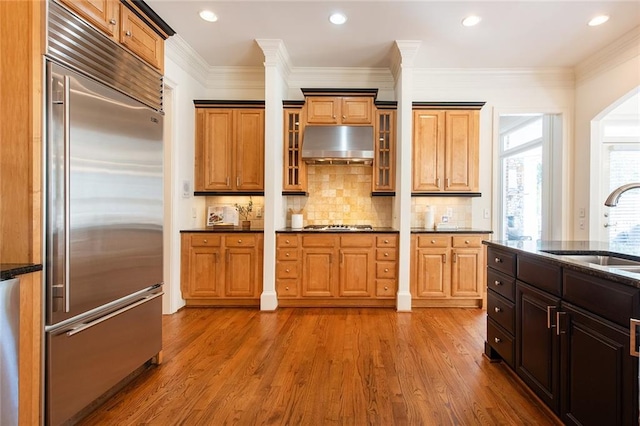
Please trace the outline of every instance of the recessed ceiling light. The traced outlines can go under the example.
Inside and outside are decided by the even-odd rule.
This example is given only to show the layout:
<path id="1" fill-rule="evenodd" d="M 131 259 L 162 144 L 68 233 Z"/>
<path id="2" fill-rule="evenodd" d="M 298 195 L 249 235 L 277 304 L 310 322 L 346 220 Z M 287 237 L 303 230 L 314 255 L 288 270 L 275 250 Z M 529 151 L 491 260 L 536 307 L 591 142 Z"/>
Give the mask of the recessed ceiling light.
<path id="1" fill-rule="evenodd" d="M 481 17 L 473 15 L 472 15 L 463 19 L 462 24 L 464 26 L 469 27 L 477 25 L 481 20 Z"/>
<path id="2" fill-rule="evenodd" d="M 209 10 L 203 10 L 199 12 L 199 16 L 204 20 L 210 22 L 216 22 L 218 19 L 217 15 L 213 12 Z"/>
<path id="3" fill-rule="evenodd" d="M 608 21 L 609 20 L 609 16 L 607 15 L 600 15 L 591 19 L 588 24 L 590 26 L 597 26 L 602 24 Z"/>
<path id="4" fill-rule="evenodd" d="M 345 23 L 347 21 L 347 17 L 343 14 L 339 13 L 333 13 L 329 18 L 330 22 L 336 25 L 341 25 Z"/>

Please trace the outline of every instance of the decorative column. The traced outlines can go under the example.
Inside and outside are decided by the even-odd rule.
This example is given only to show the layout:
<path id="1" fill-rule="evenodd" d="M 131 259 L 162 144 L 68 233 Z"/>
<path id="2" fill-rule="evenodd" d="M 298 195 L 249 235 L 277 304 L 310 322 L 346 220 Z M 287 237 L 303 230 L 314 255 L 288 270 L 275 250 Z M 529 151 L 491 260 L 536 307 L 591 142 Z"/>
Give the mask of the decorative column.
<path id="1" fill-rule="evenodd" d="M 289 57 L 283 42 L 277 39 L 255 39 L 265 56 L 265 163 L 264 220 L 263 287 L 260 304 L 261 310 L 272 311 L 277 308 L 278 302 L 275 287 L 276 237 L 275 231 L 285 226 L 285 215 L 283 205 L 282 187 L 283 153 L 283 100 L 286 93 L 287 79 L 290 72 Z"/>
<path id="2" fill-rule="evenodd" d="M 396 194 L 394 208 L 394 225 L 399 231 L 399 260 L 397 306 L 397 311 L 411 311 L 410 274 L 411 244 L 411 203 L 412 173 L 411 169 L 412 159 L 412 119 L 413 65 L 415 56 L 421 44 L 421 41 L 406 41 L 396 40 L 395 44 L 397 49 L 392 62 L 392 72 L 396 83 L 395 87 L 396 97 L 398 101 L 396 173 Z"/>

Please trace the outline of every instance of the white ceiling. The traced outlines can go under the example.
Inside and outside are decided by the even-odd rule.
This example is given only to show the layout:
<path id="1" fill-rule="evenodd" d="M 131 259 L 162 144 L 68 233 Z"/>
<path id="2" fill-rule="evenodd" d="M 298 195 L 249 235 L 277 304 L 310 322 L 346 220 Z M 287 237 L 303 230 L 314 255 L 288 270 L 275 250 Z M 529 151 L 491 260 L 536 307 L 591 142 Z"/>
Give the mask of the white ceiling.
<path id="1" fill-rule="evenodd" d="M 640 25 L 640 1 L 577 1 L 525 1 L 511 0 L 493 1 L 471 0 L 424 1 L 380 0 L 376 1 L 354 0 L 340 2 L 304 0 L 274 1 L 244 1 L 146 0 L 147 4 L 158 14 L 192 47 L 212 66 L 261 66 L 265 58 L 254 39 L 282 39 L 289 55 L 293 67 L 360 67 L 389 68 L 395 40 L 417 40 L 422 41 L 413 65 L 419 68 L 497 68 L 572 67 Z M 328 16 L 335 11 L 341 11 L 349 17 L 347 23 L 339 27 L 329 23 Z M 601 13 L 610 15 L 610 21 L 599 27 L 586 26 L 589 19 Z M 214 24 L 199 19 L 198 12 L 204 9 L 213 10 L 220 18 Z M 462 19 L 471 13 L 483 17 L 479 25 L 468 28 L 461 25 Z"/>

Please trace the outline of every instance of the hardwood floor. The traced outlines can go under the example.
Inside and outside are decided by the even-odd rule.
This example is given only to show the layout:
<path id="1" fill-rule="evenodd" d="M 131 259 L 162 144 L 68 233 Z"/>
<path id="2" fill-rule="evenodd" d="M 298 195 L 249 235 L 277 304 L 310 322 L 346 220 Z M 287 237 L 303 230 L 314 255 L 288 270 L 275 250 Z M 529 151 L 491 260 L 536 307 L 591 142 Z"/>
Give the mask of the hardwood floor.
<path id="1" fill-rule="evenodd" d="M 206 309 L 187 308 L 163 319 L 164 363 L 146 371 L 80 423 L 84 425 L 279 425 L 546 425 L 559 423 L 518 381 L 502 363 L 491 363 L 482 354 L 486 331 L 486 313 L 479 309 L 434 308 L 416 309 L 411 313 L 399 313 L 392 309 L 368 308 L 282 308 L 272 312 L 238 308 Z"/>

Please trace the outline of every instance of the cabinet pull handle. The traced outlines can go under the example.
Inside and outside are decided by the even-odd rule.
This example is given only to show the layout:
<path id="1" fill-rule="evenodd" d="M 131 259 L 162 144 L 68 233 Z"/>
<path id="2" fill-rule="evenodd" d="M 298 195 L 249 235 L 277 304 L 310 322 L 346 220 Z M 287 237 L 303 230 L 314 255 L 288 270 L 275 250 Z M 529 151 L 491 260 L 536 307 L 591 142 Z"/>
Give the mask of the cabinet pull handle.
<path id="1" fill-rule="evenodd" d="M 446 254 L 442 254 L 443 264 L 446 264 Z"/>
<path id="2" fill-rule="evenodd" d="M 547 306 L 547 327 L 548 329 L 555 328 L 556 326 L 556 324 L 552 324 L 552 311 L 556 311 L 556 307 L 552 305 L 549 306 Z"/>
<path id="3" fill-rule="evenodd" d="M 453 256 L 453 263 L 456 263 L 457 261 L 457 253 L 454 253 Z"/>
<path id="4" fill-rule="evenodd" d="M 448 188 L 449 186 L 449 180 L 450 182 L 449 178 L 446 178 L 445 181 L 445 188 Z"/>
<path id="5" fill-rule="evenodd" d="M 500 338 L 496 337 L 494 339 L 495 344 L 496 343 L 500 343 L 502 340 Z"/>
<path id="6" fill-rule="evenodd" d="M 240 185 L 240 178 L 238 175 L 236 178 L 236 186 L 239 187 Z"/>
<path id="7" fill-rule="evenodd" d="M 226 178 L 226 186 L 229 186 L 230 184 L 230 178 L 228 175 Z"/>
<path id="8" fill-rule="evenodd" d="M 436 178 L 436 187 L 439 188 L 440 188 L 440 179 L 438 178 Z"/>
<path id="9" fill-rule="evenodd" d="M 566 334 L 566 330 L 565 330 L 561 327 L 560 318 L 566 316 L 566 312 L 556 312 L 556 335 L 559 336 L 562 334 Z"/>
<path id="10" fill-rule="evenodd" d="M 125 36 L 130 37 L 131 37 L 132 34 L 130 30 L 129 32 L 128 29 L 125 33 Z"/>
<path id="11" fill-rule="evenodd" d="M 496 263 L 501 263 L 502 261 L 502 259 L 497 257 L 494 259 L 495 264 Z"/>
<path id="12" fill-rule="evenodd" d="M 113 18 L 112 17 L 109 21 L 109 24 L 112 25 L 116 25 L 117 21 Z"/>
<path id="13" fill-rule="evenodd" d="M 638 342 L 637 341 L 637 335 L 640 328 L 640 320 L 631 318 L 630 321 L 630 355 L 636 357 L 640 357 L 640 352 L 637 347 Z"/>
<path id="14" fill-rule="evenodd" d="M 494 283 L 495 287 L 496 286 L 502 285 L 502 282 L 497 280 L 495 280 Z"/>
<path id="15" fill-rule="evenodd" d="M 498 313 L 502 311 L 500 307 L 495 307 L 494 310 L 497 314 Z"/>

